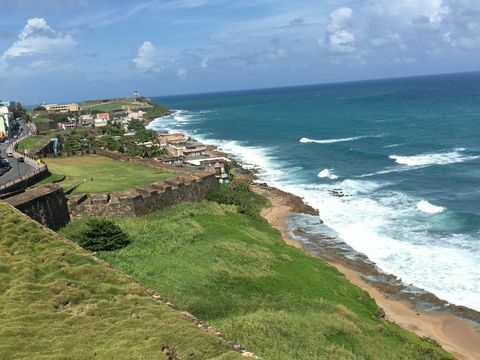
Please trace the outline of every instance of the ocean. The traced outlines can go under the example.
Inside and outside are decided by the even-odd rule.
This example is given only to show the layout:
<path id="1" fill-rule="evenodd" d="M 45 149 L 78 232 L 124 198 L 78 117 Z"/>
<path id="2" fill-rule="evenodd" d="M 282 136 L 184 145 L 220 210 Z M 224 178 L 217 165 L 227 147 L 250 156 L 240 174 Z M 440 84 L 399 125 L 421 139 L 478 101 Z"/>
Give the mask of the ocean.
<path id="1" fill-rule="evenodd" d="M 465 306 L 480 311 L 480 73 L 460 74 L 384 80 L 196 95 L 152 98 L 156 102 L 177 110 L 174 115 L 154 120 L 148 127 L 160 130 L 181 130 L 203 142 L 218 145 L 222 150 L 235 154 L 244 166 L 257 169 L 263 182 L 303 197 L 305 202 L 318 209 L 325 226 L 337 237 L 357 251 L 364 254 L 381 269 L 400 278 L 403 282 L 428 291 L 453 304 Z"/>

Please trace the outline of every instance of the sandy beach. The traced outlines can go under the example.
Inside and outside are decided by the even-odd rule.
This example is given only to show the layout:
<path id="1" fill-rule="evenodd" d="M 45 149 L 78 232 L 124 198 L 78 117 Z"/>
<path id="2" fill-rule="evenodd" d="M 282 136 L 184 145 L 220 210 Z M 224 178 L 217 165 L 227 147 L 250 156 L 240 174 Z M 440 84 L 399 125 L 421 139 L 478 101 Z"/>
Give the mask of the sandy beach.
<path id="1" fill-rule="evenodd" d="M 387 294 L 364 280 L 358 271 L 339 261 L 327 261 L 336 268 L 351 282 L 368 292 L 369 294 L 385 312 L 385 317 L 390 320 L 422 337 L 427 337 L 435 340 L 458 359 L 480 359 L 480 331 L 473 323 L 450 314 L 431 311 L 427 312 L 415 306 L 413 302 L 387 298 Z M 290 236 L 286 221 L 288 215 L 293 212 L 305 212 L 312 215 L 312 209 L 306 205 L 306 210 L 298 207 L 298 198 L 274 188 L 263 186 L 254 186 L 254 190 L 268 198 L 272 206 L 263 210 L 261 214 L 271 225 L 280 231 L 285 242 L 290 245 L 307 251 L 301 243 L 295 240 Z"/>

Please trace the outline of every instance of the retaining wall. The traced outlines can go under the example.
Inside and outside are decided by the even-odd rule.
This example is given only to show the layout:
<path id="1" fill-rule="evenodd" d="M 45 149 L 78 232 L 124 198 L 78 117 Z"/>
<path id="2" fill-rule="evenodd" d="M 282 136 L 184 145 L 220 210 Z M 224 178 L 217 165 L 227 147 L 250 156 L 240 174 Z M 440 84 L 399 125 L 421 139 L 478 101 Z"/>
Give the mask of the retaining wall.
<path id="1" fill-rule="evenodd" d="M 29 189 L 21 194 L 10 197 L 5 201 L 36 221 L 53 230 L 57 230 L 65 226 L 70 221 L 70 217 L 68 211 L 67 200 L 63 191 L 58 185 L 51 184 L 31 189 Z"/>
<path id="2" fill-rule="evenodd" d="M 204 200 L 209 191 L 220 186 L 214 174 L 207 174 L 203 173 L 200 175 L 189 175 L 150 184 L 150 185 L 136 188 L 131 190 L 109 193 L 99 193 L 84 195 L 73 195 L 67 196 L 69 212 L 71 217 L 76 218 L 86 216 L 116 216 L 120 217 L 133 216 L 141 216 L 156 211 L 164 209 L 170 206 L 184 202 L 198 202 Z"/>

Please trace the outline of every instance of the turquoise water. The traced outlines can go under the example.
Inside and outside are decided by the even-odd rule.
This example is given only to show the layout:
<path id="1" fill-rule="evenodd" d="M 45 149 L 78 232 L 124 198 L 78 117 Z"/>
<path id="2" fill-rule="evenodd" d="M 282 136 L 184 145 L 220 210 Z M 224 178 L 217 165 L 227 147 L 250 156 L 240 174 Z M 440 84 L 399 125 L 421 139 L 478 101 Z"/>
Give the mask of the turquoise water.
<path id="1" fill-rule="evenodd" d="M 226 151 L 236 154 L 246 166 L 258 168 L 264 181 L 301 196 L 309 203 L 320 210 L 322 220 L 344 241 L 356 250 L 365 254 L 382 269 L 399 277 L 406 283 L 425 289 L 450 302 L 480 310 L 480 73 L 451 75 L 238 92 L 189 96 L 153 98 L 157 102 L 178 110 L 174 115 L 154 121 L 150 126 L 156 129 L 183 130 L 202 141 L 218 145 Z M 331 194 L 335 188 L 350 196 L 340 198 Z"/>

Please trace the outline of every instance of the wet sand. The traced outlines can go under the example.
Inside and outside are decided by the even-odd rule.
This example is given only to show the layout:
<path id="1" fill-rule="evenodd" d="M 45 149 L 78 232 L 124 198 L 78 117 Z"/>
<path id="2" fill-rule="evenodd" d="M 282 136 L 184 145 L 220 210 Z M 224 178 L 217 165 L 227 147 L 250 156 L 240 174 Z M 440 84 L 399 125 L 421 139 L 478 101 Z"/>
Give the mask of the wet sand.
<path id="1" fill-rule="evenodd" d="M 327 261 L 339 270 L 352 283 L 367 291 L 370 295 L 384 311 L 387 319 L 423 337 L 427 337 L 435 340 L 446 350 L 459 359 L 480 359 L 480 330 L 474 327 L 474 323 L 446 312 L 428 311 L 422 310 L 411 301 L 391 298 L 391 293 L 384 292 L 363 279 L 362 274 L 357 268 L 350 266 L 352 262 L 342 262 L 340 258 Z M 298 206 L 298 198 L 292 195 L 271 187 L 255 185 L 253 190 L 268 198 L 272 206 L 263 210 L 261 214 L 270 224 L 281 232 L 283 238 L 286 243 L 297 248 L 302 249 L 315 256 L 298 241 L 294 240 L 290 235 L 286 220 L 289 215 L 293 212 L 313 214 L 307 204 L 305 210 Z"/>

